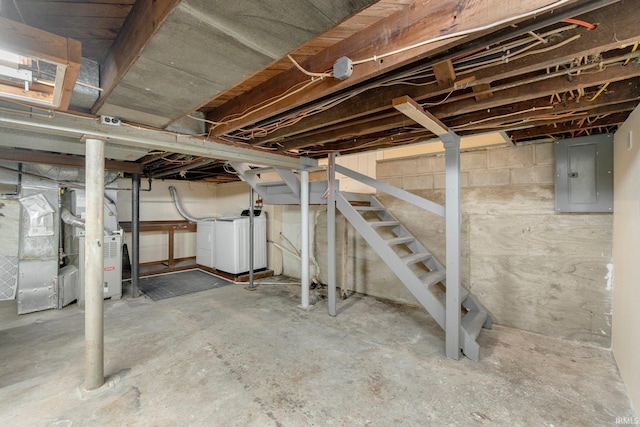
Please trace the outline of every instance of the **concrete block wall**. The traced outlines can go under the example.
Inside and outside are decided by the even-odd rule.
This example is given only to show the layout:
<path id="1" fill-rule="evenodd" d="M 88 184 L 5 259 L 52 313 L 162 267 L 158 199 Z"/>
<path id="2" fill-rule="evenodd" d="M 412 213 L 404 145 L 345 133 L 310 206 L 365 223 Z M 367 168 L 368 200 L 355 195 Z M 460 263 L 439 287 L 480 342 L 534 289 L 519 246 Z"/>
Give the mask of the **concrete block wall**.
<path id="1" fill-rule="evenodd" d="M 484 187 L 514 185 L 541 184 L 554 185 L 554 175 L 553 144 L 544 144 L 492 149 L 462 153 L 461 158 L 461 187 Z M 381 180 L 409 191 L 414 190 L 436 190 L 445 188 L 445 162 L 444 155 L 430 155 L 406 159 L 378 160 L 377 177 Z"/>
<path id="2" fill-rule="evenodd" d="M 607 279 L 611 260 L 612 214 L 557 214 L 554 210 L 554 173 L 553 144 L 546 144 L 499 148 L 461 153 L 463 214 L 462 257 L 463 284 L 474 292 L 492 312 L 496 323 L 547 335 L 609 347 L 611 342 L 611 286 Z M 344 288 L 413 305 L 418 303 L 387 267 L 351 227 L 347 226 L 347 244 L 342 246 L 343 220 L 337 217 L 338 282 L 344 281 Z M 377 178 L 439 203 L 444 203 L 444 156 L 430 156 L 378 161 Z M 443 219 L 389 196 L 379 195 L 380 200 L 445 264 L 445 225 Z M 317 219 L 314 250 L 322 270 L 326 272 L 326 216 L 322 210 Z M 343 249 L 347 251 L 346 274 L 341 273 L 341 254 Z"/>

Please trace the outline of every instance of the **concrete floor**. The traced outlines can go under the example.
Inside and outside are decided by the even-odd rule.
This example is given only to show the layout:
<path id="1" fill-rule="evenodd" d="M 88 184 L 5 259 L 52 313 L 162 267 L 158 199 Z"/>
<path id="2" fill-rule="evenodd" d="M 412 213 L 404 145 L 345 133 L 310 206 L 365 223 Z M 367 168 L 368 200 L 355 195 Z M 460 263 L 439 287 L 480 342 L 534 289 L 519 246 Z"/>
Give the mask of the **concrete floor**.
<path id="1" fill-rule="evenodd" d="M 74 304 L 61 311 L 53 310 L 17 317 L 14 302 L 0 303 L 0 426 L 79 426 L 83 425 L 152 426 L 200 425 L 205 426 L 405 426 L 450 425 L 561 426 L 616 425 L 616 417 L 635 417 L 610 351 L 502 327 L 481 333 L 481 362 L 444 358 L 444 335 L 425 311 L 358 296 L 341 302 L 337 318 L 328 317 L 324 300 L 309 312 L 299 309 L 298 287 L 291 285 L 261 285 L 255 293 L 235 285 L 156 302 L 144 298 L 105 302 L 105 365 L 110 384 L 102 392 L 87 396 L 81 392 L 83 369 L 83 312 Z"/>

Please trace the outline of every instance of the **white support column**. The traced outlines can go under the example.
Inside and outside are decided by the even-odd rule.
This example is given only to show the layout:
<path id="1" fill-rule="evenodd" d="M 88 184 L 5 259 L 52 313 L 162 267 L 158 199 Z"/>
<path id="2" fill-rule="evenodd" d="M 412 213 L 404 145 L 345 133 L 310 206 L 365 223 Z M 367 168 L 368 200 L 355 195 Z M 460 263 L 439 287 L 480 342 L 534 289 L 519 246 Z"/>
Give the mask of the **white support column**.
<path id="1" fill-rule="evenodd" d="M 309 308 L 310 279 L 309 276 L 309 174 L 308 170 L 300 170 L 300 189 L 301 211 L 301 309 Z"/>
<path id="2" fill-rule="evenodd" d="M 328 258 L 327 262 L 328 266 L 328 307 L 330 316 L 336 316 L 336 229 L 335 225 L 336 211 L 335 186 L 335 153 L 331 153 L 328 158 L 328 182 L 329 190 L 327 200 L 327 232 Z"/>
<path id="3" fill-rule="evenodd" d="M 105 144 L 104 140 L 88 136 L 84 138 L 86 146 L 85 175 L 86 186 L 85 263 L 85 369 L 84 386 L 86 390 L 94 390 L 104 385 L 104 333 L 103 314 L 104 260 L 103 256 L 104 232 L 104 169 L 105 161 L 104 154 Z"/>
<path id="4" fill-rule="evenodd" d="M 132 210 L 131 233 L 131 298 L 136 298 L 140 297 L 139 282 L 139 232 L 140 200 L 140 173 L 134 173 L 132 177 Z"/>
<path id="5" fill-rule="evenodd" d="M 458 360 L 460 356 L 461 342 L 460 334 L 461 314 L 460 288 L 461 284 L 461 270 L 460 266 L 461 250 L 460 238 L 461 226 L 460 199 L 460 137 L 452 132 L 441 136 L 445 148 L 446 182 L 446 212 L 445 216 L 446 228 L 446 314 L 445 323 L 446 353 L 447 357 Z"/>

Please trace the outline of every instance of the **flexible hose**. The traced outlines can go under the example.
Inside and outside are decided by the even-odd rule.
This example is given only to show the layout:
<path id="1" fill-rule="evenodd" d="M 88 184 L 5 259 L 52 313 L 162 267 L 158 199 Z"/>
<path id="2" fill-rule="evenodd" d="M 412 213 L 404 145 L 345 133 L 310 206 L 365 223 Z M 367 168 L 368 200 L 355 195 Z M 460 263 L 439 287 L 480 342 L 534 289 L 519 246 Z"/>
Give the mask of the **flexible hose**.
<path id="1" fill-rule="evenodd" d="M 185 219 L 193 223 L 196 223 L 200 221 L 213 221 L 217 219 L 216 217 L 196 218 L 186 213 L 180 203 L 178 197 L 176 188 L 170 185 L 169 190 L 172 196 L 172 199 L 177 210 L 180 215 Z"/>

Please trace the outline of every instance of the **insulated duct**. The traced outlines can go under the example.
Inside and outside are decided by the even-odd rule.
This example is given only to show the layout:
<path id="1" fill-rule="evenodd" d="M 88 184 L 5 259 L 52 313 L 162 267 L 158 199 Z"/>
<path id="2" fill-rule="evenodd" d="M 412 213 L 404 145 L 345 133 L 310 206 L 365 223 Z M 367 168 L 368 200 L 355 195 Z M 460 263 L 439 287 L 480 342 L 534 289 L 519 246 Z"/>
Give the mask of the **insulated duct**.
<path id="1" fill-rule="evenodd" d="M 60 212 L 60 216 L 63 222 L 66 224 L 83 229 L 85 229 L 85 221 L 82 219 L 74 215 L 66 208 L 62 208 Z M 109 230 L 111 229 L 104 228 L 106 234 L 109 235 L 113 234 L 114 230 Z"/>
<path id="2" fill-rule="evenodd" d="M 214 217 L 196 218 L 192 216 L 185 212 L 179 201 L 176 188 L 170 185 L 169 190 L 172 196 L 172 199 L 176 208 L 178 212 L 182 217 L 190 222 L 195 223 L 202 221 L 213 221 L 218 218 Z"/>
<path id="3" fill-rule="evenodd" d="M 85 227 L 85 223 L 82 219 L 75 216 L 66 208 L 62 208 L 61 211 L 61 218 L 64 223 L 72 226 L 84 229 Z"/>

